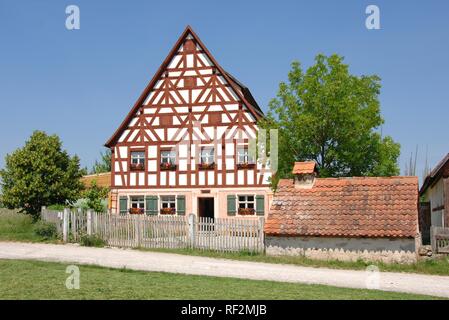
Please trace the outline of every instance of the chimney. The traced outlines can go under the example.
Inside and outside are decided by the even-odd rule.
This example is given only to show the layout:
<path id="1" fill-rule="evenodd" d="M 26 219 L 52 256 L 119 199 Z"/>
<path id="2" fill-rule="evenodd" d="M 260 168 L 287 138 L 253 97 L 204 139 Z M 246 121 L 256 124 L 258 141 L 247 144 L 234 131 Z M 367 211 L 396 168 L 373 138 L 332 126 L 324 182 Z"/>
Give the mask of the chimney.
<path id="1" fill-rule="evenodd" d="M 315 180 L 317 176 L 318 172 L 315 161 L 307 161 L 305 162 L 295 162 L 292 173 L 294 174 L 294 178 L 295 188 L 303 188 L 305 189 L 313 187 Z"/>

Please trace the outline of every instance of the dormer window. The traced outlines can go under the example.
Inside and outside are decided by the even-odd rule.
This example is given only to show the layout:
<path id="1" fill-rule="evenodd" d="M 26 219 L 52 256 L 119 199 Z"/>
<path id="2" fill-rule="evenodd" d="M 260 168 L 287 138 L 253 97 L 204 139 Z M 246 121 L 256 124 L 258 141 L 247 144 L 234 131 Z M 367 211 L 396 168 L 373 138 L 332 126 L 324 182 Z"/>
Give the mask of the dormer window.
<path id="1" fill-rule="evenodd" d="M 144 170 L 145 166 L 145 152 L 143 151 L 132 151 L 131 154 L 131 158 L 130 169 L 133 170 Z"/>

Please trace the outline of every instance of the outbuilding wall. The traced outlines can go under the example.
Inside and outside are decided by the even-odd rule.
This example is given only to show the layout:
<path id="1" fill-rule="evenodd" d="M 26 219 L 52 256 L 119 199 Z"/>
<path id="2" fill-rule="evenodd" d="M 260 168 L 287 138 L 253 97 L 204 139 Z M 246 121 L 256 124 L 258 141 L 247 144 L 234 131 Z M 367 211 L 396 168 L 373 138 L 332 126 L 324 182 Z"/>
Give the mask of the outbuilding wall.
<path id="1" fill-rule="evenodd" d="M 381 261 L 387 263 L 395 262 L 404 263 L 413 263 L 417 260 L 416 249 L 418 245 L 416 238 L 402 238 L 398 239 L 382 238 L 341 238 L 319 237 L 284 237 L 266 236 L 266 255 L 281 255 L 302 256 L 313 259 L 352 261 L 356 261 L 360 259 L 367 261 Z"/>

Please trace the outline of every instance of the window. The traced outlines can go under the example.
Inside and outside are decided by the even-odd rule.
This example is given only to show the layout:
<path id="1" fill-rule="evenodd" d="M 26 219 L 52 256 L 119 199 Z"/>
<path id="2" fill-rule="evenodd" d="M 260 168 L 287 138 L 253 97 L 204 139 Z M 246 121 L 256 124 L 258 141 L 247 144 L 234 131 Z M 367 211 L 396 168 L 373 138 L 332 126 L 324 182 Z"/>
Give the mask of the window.
<path id="1" fill-rule="evenodd" d="M 137 214 L 144 214 L 145 204 L 144 196 L 132 196 L 131 199 L 131 204 L 130 213 Z"/>
<path id="2" fill-rule="evenodd" d="M 171 150 L 165 150 L 161 151 L 161 162 L 162 164 L 167 163 L 173 165 L 175 164 L 176 160 L 176 152 Z"/>
<path id="3" fill-rule="evenodd" d="M 130 169 L 133 170 L 143 170 L 145 165 L 144 166 L 145 160 L 145 152 L 143 151 L 134 151 L 132 152 L 131 153 L 131 162 Z"/>
<path id="4" fill-rule="evenodd" d="M 201 163 L 204 164 L 210 164 L 214 163 L 214 148 L 212 147 L 202 147 L 201 150 Z"/>
<path id="5" fill-rule="evenodd" d="M 252 164 L 254 162 L 253 157 L 249 152 L 248 147 L 244 146 L 246 147 L 239 147 L 237 150 L 237 162 L 241 164 L 244 163 L 248 163 Z"/>
<path id="6" fill-rule="evenodd" d="M 244 196 L 238 196 L 239 208 L 250 208 L 254 209 L 254 196 L 250 196 L 246 195 Z"/>
<path id="7" fill-rule="evenodd" d="M 132 152 L 131 153 L 131 163 L 134 164 L 142 164 L 142 166 L 145 162 L 145 152 L 143 151 L 134 151 Z"/>
<path id="8" fill-rule="evenodd" d="M 252 195 L 239 195 L 238 198 L 238 213 L 241 215 L 254 215 L 255 213 L 255 197 Z"/>
<path id="9" fill-rule="evenodd" d="M 176 197 L 174 196 L 161 196 L 161 208 L 160 213 L 163 214 L 175 214 L 176 212 Z"/>

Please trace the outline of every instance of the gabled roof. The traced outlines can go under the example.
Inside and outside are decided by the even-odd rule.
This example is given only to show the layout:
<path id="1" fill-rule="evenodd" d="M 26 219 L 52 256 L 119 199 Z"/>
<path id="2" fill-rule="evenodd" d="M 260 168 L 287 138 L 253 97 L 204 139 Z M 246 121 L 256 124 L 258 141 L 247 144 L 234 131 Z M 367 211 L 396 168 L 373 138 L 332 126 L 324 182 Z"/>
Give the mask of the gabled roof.
<path id="1" fill-rule="evenodd" d="M 424 194 L 429 187 L 442 176 L 449 176 L 449 152 L 436 166 L 426 177 L 420 190 L 420 195 Z"/>
<path id="2" fill-rule="evenodd" d="M 138 110 L 142 105 L 145 99 L 153 88 L 159 78 L 160 78 L 170 62 L 179 49 L 182 44 L 184 39 L 191 35 L 196 42 L 204 51 L 204 52 L 227 81 L 238 96 L 257 120 L 263 117 L 263 113 L 247 88 L 223 69 L 217 62 L 203 43 L 190 26 L 187 26 L 155 74 L 138 99 L 124 120 L 119 127 L 105 144 L 106 147 L 111 147 L 118 139 L 120 135 L 126 128 Z"/>
<path id="3" fill-rule="evenodd" d="M 315 172 L 316 172 L 316 162 L 314 161 L 306 161 L 304 162 L 295 162 L 292 172 L 294 174 L 311 174 Z"/>
<path id="4" fill-rule="evenodd" d="M 283 236 L 365 237 L 391 237 L 396 238 L 415 237 L 418 232 L 418 177 L 388 177 L 384 178 L 368 177 L 354 177 L 352 178 L 317 178 L 313 187 L 309 189 L 296 188 L 292 179 L 283 179 L 279 182 L 277 191 L 274 196 L 265 226 L 265 231 L 268 235 Z"/>

